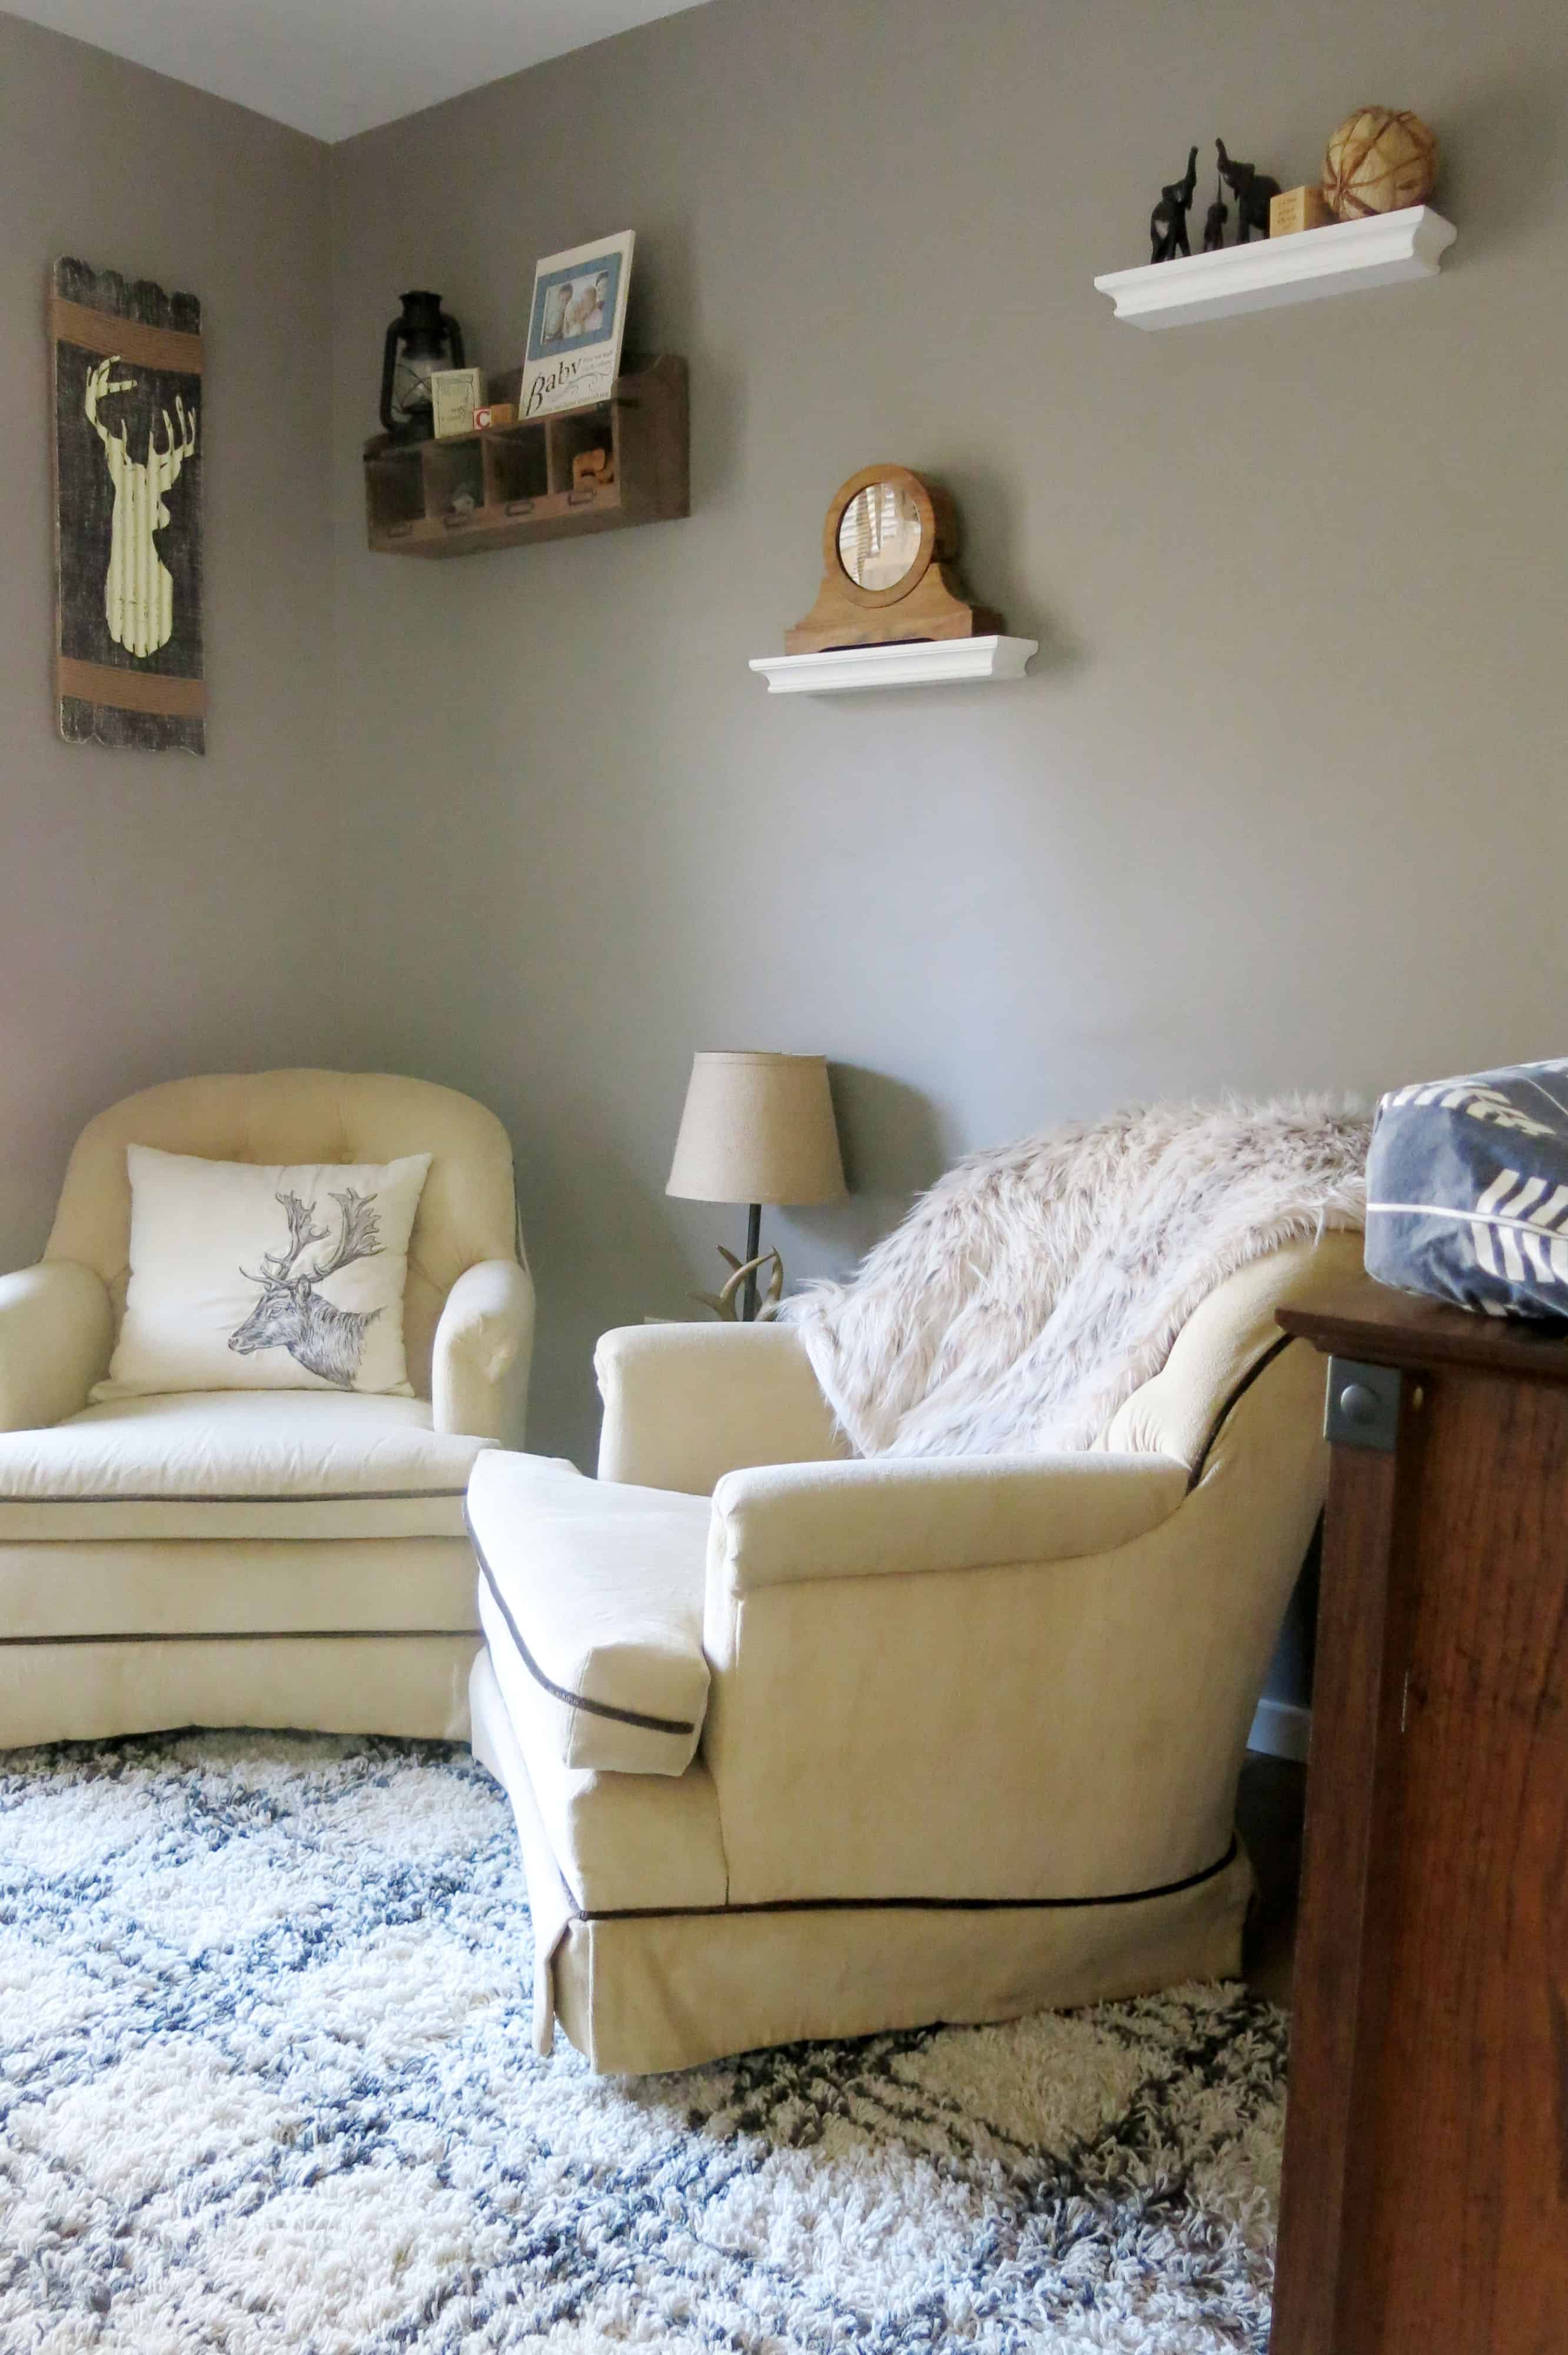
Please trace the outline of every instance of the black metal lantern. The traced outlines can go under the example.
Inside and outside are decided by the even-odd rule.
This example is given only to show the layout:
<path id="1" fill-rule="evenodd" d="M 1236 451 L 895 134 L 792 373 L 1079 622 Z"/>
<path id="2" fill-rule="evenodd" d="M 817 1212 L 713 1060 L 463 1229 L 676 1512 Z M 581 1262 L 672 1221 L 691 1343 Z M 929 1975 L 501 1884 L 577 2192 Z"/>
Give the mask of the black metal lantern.
<path id="1" fill-rule="evenodd" d="M 379 412 L 385 430 L 399 442 L 418 442 L 431 438 L 434 431 L 429 379 L 433 371 L 464 365 L 463 341 L 457 321 L 441 310 L 440 294 L 427 291 L 409 291 L 401 294 L 402 316 L 389 325 L 386 331 Z"/>

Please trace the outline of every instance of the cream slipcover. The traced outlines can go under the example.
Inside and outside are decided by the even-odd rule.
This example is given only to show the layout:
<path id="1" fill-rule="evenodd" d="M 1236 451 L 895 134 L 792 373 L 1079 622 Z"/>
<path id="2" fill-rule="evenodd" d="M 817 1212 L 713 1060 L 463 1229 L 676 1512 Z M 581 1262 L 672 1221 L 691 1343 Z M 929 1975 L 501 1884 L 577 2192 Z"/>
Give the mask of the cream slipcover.
<path id="1" fill-rule="evenodd" d="M 544 2051 L 555 2019 L 601 2071 L 667 2070 L 766 2042 L 1012 2016 L 1235 1971 L 1252 1875 L 1233 1828 L 1236 1776 L 1277 1627 L 1319 1509 L 1326 1468 L 1319 1360 L 1277 1328 L 1277 1307 L 1313 1297 L 1360 1263 L 1361 1236 L 1345 1232 L 1278 1251 L 1228 1280 L 1193 1313 L 1162 1370 L 1119 1410 L 1094 1452 L 1044 1458 L 846 1460 L 800 1344 L 789 1328 L 672 1326 L 607 1334 L 596 1360 L 606 1405 L 599 1477 L 630 1487 L 592 1529 L 592 1488 L 570 1505 L 599 1562 L 617 1530 L 627 1564 L 653 1556 L 648 1491 L 677 1491 L 647 1597 L 676 1591 L 669 1642 L 700 1591 L 709 1688 L 696 1756 L 679 1776 L 572 1764 L 562 1706 L 528 1659 L 572 1660 L 571 1606 L 526 1564 L 558 1558 L 561 1474 L 533 1512 L 525 1466 L 511 1475 L 512 1532 L 486 1515 L 489 1540 L 519 1564 L 522 1645 L 493 1634 L 471 1682 L 474 1751 L 508 1786 L 519 1827 L 535 1926 L 535 2030 Z M 630 1691 L 648 1664 L 621 1663 L 618 1688 L 606 1649 L 598 1699 Z M 487 1461 L 476 1480 L 499 1497 L 503 1468 Z"/>
<path id="2" fill-rule="evenodd" d="M 474 1469 L 468 1491 L 468 1524 L 480 1574 L 480 1614 L 493 1657 L 513 1657 L 530 1680 L 555 1753 L 564 1766 L 679 1776 L 692 1762 L 705 1710 L 709 1675 L 703 1647 L 703 1553 L 709 1515 L 705 1498 L 587 1480 L 570 1465 L 493 1450 Z"/>
<path id="3" fill-rule="evenodd" d="M 517 1241 L 510 1143 L 495 1116 L 465 1096 L 418 1080 L 302 1070 L 183 1080 L 130 1097 L 90 1122 L 73 1151 L 42 1263 L 0 1281 L 0 1747 L 197 1722 L 456 1736 L 467 1733 L 466 1685 L 480 1637 L 461 1497 L 478 1454 L 520 1442 L 534 1321 L 533 1287 Z M 387 1161 L 414 1152 L 433 1156 L 409 1243 L 404 1333 L 414 1398 L 291 1391 L 180 1393 L 86 1406 L 89 1389 L 105 1374 L 126 1291 L 130 1204 L 125 1149 L 132 1142 L 219 1160 L 272 1163 Z"/>

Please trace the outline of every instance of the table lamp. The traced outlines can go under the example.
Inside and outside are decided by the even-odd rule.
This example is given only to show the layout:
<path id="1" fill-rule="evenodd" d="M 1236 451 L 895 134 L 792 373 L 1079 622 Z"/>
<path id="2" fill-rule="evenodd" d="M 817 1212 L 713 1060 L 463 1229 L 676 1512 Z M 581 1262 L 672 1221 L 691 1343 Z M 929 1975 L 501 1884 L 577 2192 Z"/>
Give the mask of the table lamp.
<path id="1" fill-rule="evenodd" d="M 760 1240 L 761 1206 L 817 1204 L 843 1197 L 846 1189 L 824 1057 L 758 1051 L 700 1051 L 695 1054 L 666 1192 L 672 1197 L 749 1206 L 745 1261 L 719 1247 L 734 1273 L 717 1298 L 704 1295 L 723 1317 L 736 1317 L 736 1291 L 741 1292 L 740 1321 L 753 1321 L 757 1315 L 758 1272 L 766 1258 L 775 1262 L 768 1306 L 775 1305 L 782 1292 L 783 1267 L 777 1251 L 762 1253 Z"/>

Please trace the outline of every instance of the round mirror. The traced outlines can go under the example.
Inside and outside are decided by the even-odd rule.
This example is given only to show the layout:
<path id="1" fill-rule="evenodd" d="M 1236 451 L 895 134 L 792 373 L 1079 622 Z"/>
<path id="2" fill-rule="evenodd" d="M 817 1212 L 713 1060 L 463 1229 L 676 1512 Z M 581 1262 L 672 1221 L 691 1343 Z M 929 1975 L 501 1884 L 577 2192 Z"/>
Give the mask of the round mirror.
<path id="1" fill-rule="evenodd" d="M 860 588 L 872 592 L 892 589 L 908 574 L 919 557 L 922 541 L 922 524 L 919 509 L 907 488 L 891 479 L 870 483 L 845 505 L 839 522 L 838 554 L 846 575 Z"/>

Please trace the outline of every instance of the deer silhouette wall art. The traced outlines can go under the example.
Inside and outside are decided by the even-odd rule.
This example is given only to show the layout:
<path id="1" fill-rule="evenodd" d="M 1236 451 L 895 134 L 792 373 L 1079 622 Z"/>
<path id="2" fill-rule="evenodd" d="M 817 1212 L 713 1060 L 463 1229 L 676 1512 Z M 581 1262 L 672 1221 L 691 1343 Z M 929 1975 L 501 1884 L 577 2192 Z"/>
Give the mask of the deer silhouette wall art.
<path id="1" fill-rule="evenodd" d="M 374 1195 L 362 1196 L 351 1188 L 330 1198 L 339 1206 L 342 1231 L 327 1255 L 313 1265 L 300 1266 L 302 1257 L 313 1244 L 327 1241 L 328 1229 L 311 1224 L 317 1206 L 289 1191 L 275 1196 L 288 1220 L 289 1242 L 282 1252 L 263 1255 L 260 1273 L 239 1272 L 263 1289 L 251 1313 L 229 1337 L 228 1348 L 247 1357 L 266 1348 L 282 1347 L 303 1369 L 341 1388 L 354 1388 L 368 1326 L 383 1314 L 383 1309 L 361 1312 L 342 1309 L 322 1295 L 321 1284 L 344 1267 L 381 1252 Z"/>
<path id="2" fill-rule="evenodd" d="M 164 445 L 160 450 L 155 424 L 149 431 L 145 461 L 131 457 L 127 428 L 122 421 L 117 432 L 100 416 L 99 402 L 108 396 L 135 389 L 135 378 L 111 373 L 122 363 L 115 355 L 88 370 L 83 410 L 101 443 L 114 493 L 110 554 L 103 597 L 110 638 L 132 655 L 144 658 L 168 643 L 174 632 L 173 577 L 157 552 L 154 535 L 172 521 L 163 498 L 196 447 L 197 419 L 194 409 L 187 414 L 182 397 L 175 395 L 176 426 L 165 408 L 162 412 Z"/>
<path id="3" fill-rule="evenodd" d="M 60 735 L 69 742 L 204 754 L 207 746 L 203 598 L 203 481 L 208 460 L 206 407 L 207 363 L 198 297 L 67 256 L 54 264 L 49 304 L 52 356 L 58 709 Z"/>

